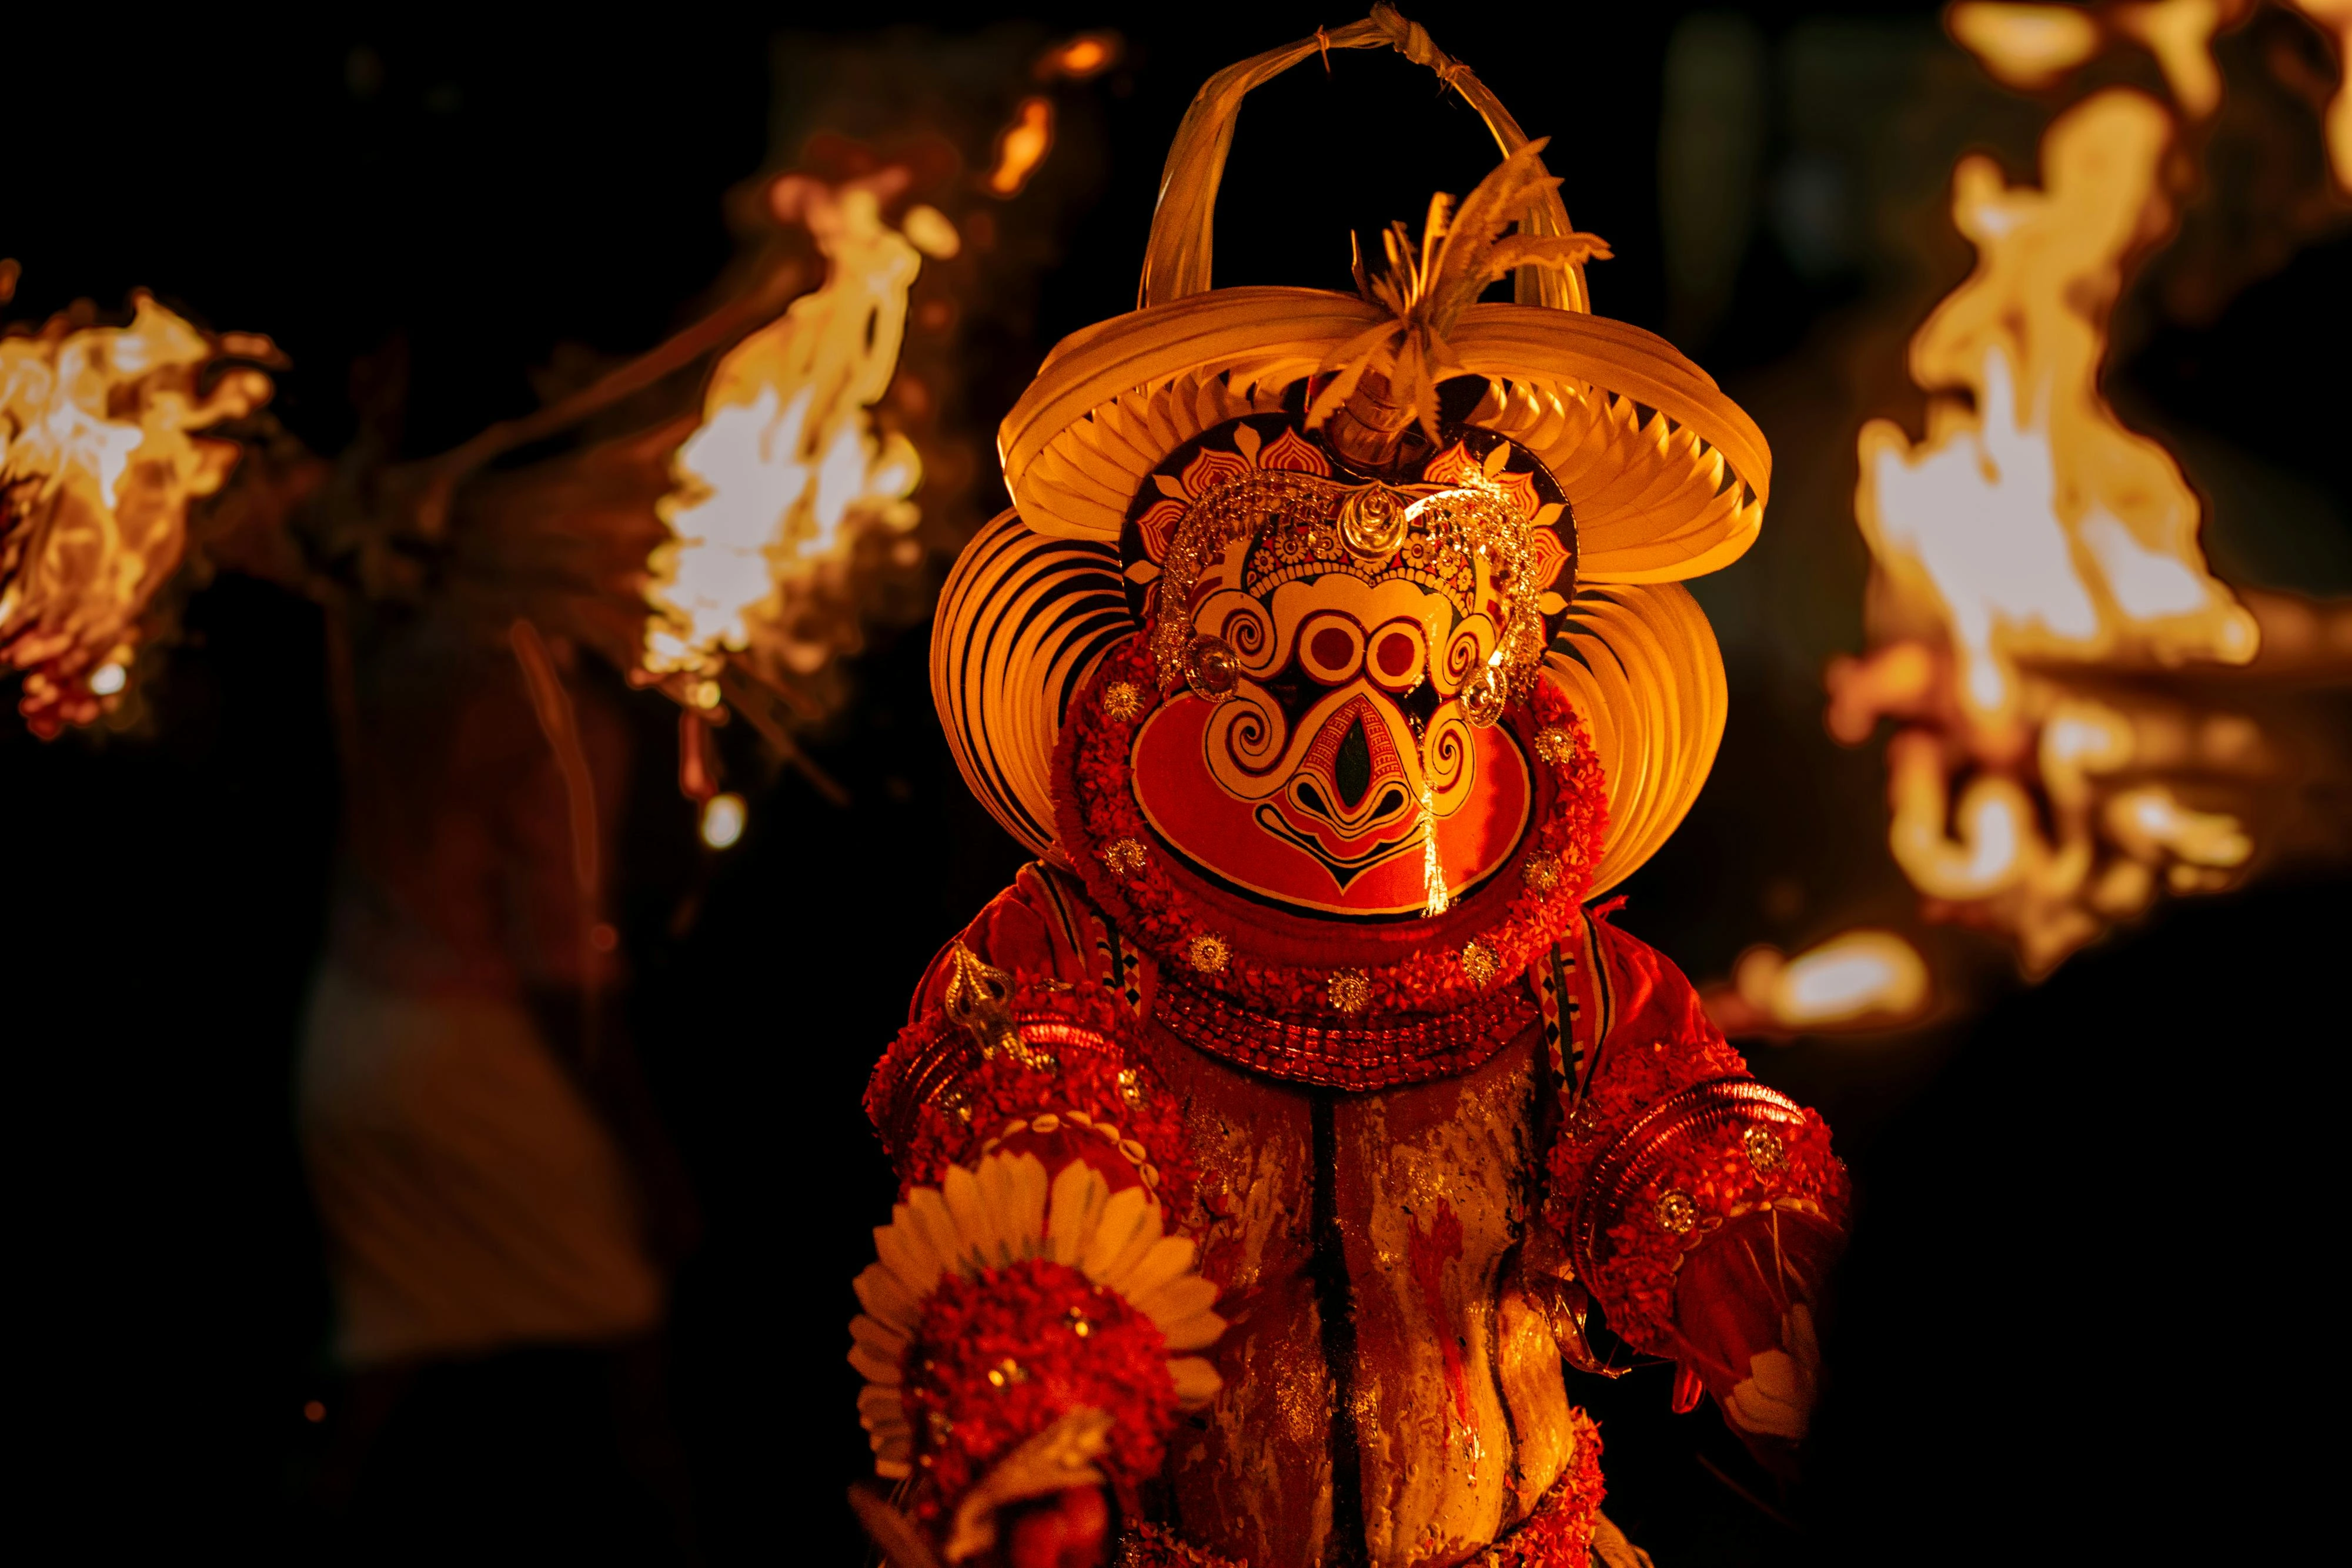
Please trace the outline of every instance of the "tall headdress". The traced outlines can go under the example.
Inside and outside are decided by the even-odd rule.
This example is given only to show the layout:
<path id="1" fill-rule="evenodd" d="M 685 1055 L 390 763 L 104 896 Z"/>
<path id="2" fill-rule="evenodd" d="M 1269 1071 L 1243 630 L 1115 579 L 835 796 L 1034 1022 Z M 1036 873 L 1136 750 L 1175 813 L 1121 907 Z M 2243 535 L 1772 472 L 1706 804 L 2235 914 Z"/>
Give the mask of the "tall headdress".
<path id="1" fill-rule="evenodd" d="M 1725 678 L 1712 630 L 1681 581 L 1730 563 L 1758 535 L 1769 487 L 1770 455 L 1755 423 L 1676 350 L 1650 332 L 1590 314 L 1581 263 L 1607 251 L 1576 232 L 1530 139 L 1472 72 L 1436 49 L 1424 30 L 1381 5 L 1368 19 L 1231 66 L 1203 86 L 1179 129 L 1164 173 L 1136 310 L 1071 335 L 1054 350 L 1000 430 L 999 450 L 1014 506 L 970 544 L 943 590 L 933 644 L 933 694 L 966 780 L 1000 822 L 1041 855 L 1055 852 L 1051 760 L 1066 705 L 1108 653 L 1141 633 L 1176 540 L 1152 523 L 1154 503 L 1186 490 L 1176 463 L 1223 465 L 1210 479 L 1275 485 L 1321 460 L 1261 438 L 1247 416 L 1289 413 L 1360 471 L 1375 470 L 1398 443 L 1446 424 L 1502 436 L 1560 497 L 1545 515 L 1562 568 L 1542 607 L 1540 674 L 1564 691 L 1583 719 L 1606 774 L 1610 831 L 1591 891 L 1620 882 L 1656 851 L 1686 812 L 1710 768 L 1725 721 Z M 1386 47 L 1427 67 L 1481 114 L 1507 160 L 1454 213 L 1440 197 L 1417 249 L 1401 229 L 1388 237 L 1390 272 L 1349 295 L 1305 287 L 1212 287 L 1212 215 L 1238 110 L 1250 89 L 1321 51 Z M 1514 303 L 1475 303 L 1487 280 L 1515 269 Z M 1239 442 L 1188 450 L 1233 421 Z M 1487 468 L 1507 479 L 1499 451 Z"/>

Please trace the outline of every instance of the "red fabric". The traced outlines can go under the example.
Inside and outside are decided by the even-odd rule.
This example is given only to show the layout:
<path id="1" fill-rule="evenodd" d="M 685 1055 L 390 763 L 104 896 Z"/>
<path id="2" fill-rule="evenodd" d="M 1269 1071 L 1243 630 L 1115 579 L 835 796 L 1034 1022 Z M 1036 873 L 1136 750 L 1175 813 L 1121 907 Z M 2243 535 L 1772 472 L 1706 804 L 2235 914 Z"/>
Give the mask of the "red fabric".
<path id="1" fill-rule="evenodd" d="M 1100 1169 L 1115 1190 L 1142 1182 L 1174 1214 L 1188 1212 L 1196 1177 L 1174 1104 L 1134 1049 L 1134 1021 L 1120 1002 L 1100 987 L 1037 981 L 1018 974 L 1008 1006 L 1034 1054 L 1026 1061 L 1003 1051 L 992 1060 L 979 1060 L 961 1030 L 939 1008 L 902 1030 L 875 1071 L 865 1099 L 868 1116 L 888 1142 L 903 1191 L 915 1185 L 938 1186 L 950 1165 L 972 1166 L 992 1150 L 1036 1154 L 1053 1173 L 1076 1157 Z M 940 1092 L 919 1105 L 905 1127 L 893 1125 L 901 1083 L 943 1050 L 967 1061 Z"/>
<path id="2" fill-rule="evenodd" d="M 956 1077 L 953 1094 L 934 1099 L 918 1113 L 902 1145 L 890 1150 L 902 1186 L 938 1183 L 949 1164 L 974 1165 L 991 1147 L 1037 1154 L 1053 1172 L 1074 1157 L 1096 1166 L 1118 1188 L 1139 1181 L 1138 1163 L 1118 1151 L 1140 1144 L 1160 1202 L 1172 1222 L 1189 1212 L 1195 1176 L 1176 1107 L 1136 1051 L 1137 1021 L 1156 988 L 1149 962 L 1122 963 L 1116 939 L 1074 878 L 1033 862 L 935 958 L 916 989 L 908 1024 L 877 1065 L 865 1098 L 868 1116 L 887 1141 L 892 1094 L 900 1075 L 955 1030 L 942 1009 L 958 943 L 1011 979 L 1015 1022 L 1043 1022 L 1052 1033 L 1084 1037 L 1044 1046 L 1055 1061 L 1052 1071 L 1035 1071 L 1006 1057 L 971 1066 Z M 1009 1122 L 1031 1122 L 1042 1113 L 1064 1119 L 1064 1127 L 1048 1134 L 1008 1133 Z M 1111 1137 L 1066 1122 L 1073 1110 Z"/>
<path id="3" fill-rule="evenodd" d="M 1597 1166 L 1639 1122 L 1660 1112 L 1639 1143 L 1660 1145 L 1639 1186 L 1602 1217 L 1592 1251 L 1603 1260 L 1580 1274 L 1613 1329 L 1639 1349 L 1679 1360 L 1685 1383 L 1729 1400 L 1759 1354 L 1781 1347 L 1791 1306 L 1814 1303 L 1843 1234 L 1848 1184 L 1819 1115 L 1770 1103 L 1771 1115 L 1734 1113 L 1685 1129 L 1661 1103 L 1706 1085 L 1753 1083 L 1744 1061 L 1708 1021 L 1693 987 L 1662 954 L 1608 924 L 1605 910 L 1595 916 L 1601 985 L 1591 991 L 1607 1021 L 1581 1101 L 1574 1105 L 1550 1154 L 1547 1220 L 1565 1231 Z M 969 1124 L 931 1110 L 899 1162 L 902 1179 L 933 1181 L 948 1162 L 972 1163 L 991 1142 L 1038 1153 L 1053 1169 L 1076 1157 L 1115 1171 L 1110 1146 L 1080 1127 L 1003 1138 L 1003 1119 L 1074 1107 L 1112 1118 L 1148 1146 L 1165 1180 L 1191 1181 L 1177 1112 L 1140 1062 L 1134 1034 L 1157 987 L 1151 962 L 1126 949 L 1070 875 L 1034 864 L 982 911 L 959 940 L 1013 979 L 1015 1019 L 1049 1017 L 1093 1032 L 1100 1051 L 1061 1045 L 1054 1072 L 1033 1071 L 1000 1057 L 965 1074 Z M 1525 1527 L 1502 1562 L 1532 1564 L 1581 1552 L 1599 1496 L 1596 1440 L 1580 1442 L 1573 1503 L 1541 1514 L 1559 1529 Z M 869 1107 L 879 1120 L 887 1073 L 950 1027 L 940 1008 L 951 967 L 943 953 L 923 979 L 906 1030 L 878 1071 Z M 1139 1413 L 1121 1435 L 1139 1462 L 1166 1438 L 1162 1418 Z M 1658 1201 L 1671 1190 L 1689 1203 L 1688 1224 L 1676 1230 L 1661 1224 Z M 1145 1104 L 1115 1099 L 1122 1063 L 1144 1087 Z M 1024 1437 L 1051 1417 L 1042 1406 L 1016 1435 Z M 1748 1135 L 1759 1127 L 1772 1136 L 1759 1146 Z"/>
<path id="4" fill-rule="evenodd" d="M 1108 927 L 1087 901 L 1075 879 L 1036 862 L 1020 870 L 1012 886 L 994 897 L 950 944 L 940 950 L 918 986 L 909 1006 L 908 1022 L 913 1025 L 939 1013 L 951 971 L 948 952 L 959 942 L 995 968 L 1033 979 L 1108 987 L 1111 981 Z"/>
<path id="5" fill-rule="evenodd" d="M 1595 1252 L 1606 1259 L 1585 1282 L 1615 1332 L 1643 1352 L 1693 1360 L 1697 1375 L 1712 1388 L 1735 1366 L 1744 1375 L 1750 1355 L 1777 1343 L 1788 1294 L 1781 1283 L 1768 1291 L 1754 1270 L 1695 1262 L 1720 1244 L 1729 1257 L 1740 1217 L 1776 1212 L 1797 1216 L 1808 1239 L 1784 1262 L 1804 1275 L 1795 1298 L 1813 1301 L 1845 1223 L 1850 1193 L 1843 1167 L 1830 1151 L 1827 1126 L 1809 1109 L 1794 1129 L 1752 1118 L 1691 1133 L 1670 1142 L 1654 1174 L 1609 1216 Z M 1547 1218 L 1564 1231 L 1596 1166 L 1627 1133 L 1669 1096 L 1715 1081 L 1753 1082 L 1744 1061 L 1706 1019 L 1695 990 L 1675 965 L 1638 938 L 1598 921 L 1612 1012 L 1585 1098 L 1553 1146 Z M 1678 1235 L 1659 1222 L 1658 1203 L 1671 1189 L 1690 1198 L 1693 1222 Z M 1770 1133 L 1780 1162 L 1761 1170 L 1745 1143 L 1751 1126 Z"/>
<path id="6" fill-rule="evenodd" d="M 1782 1348 L 1790 1308 L 1817 1306 L 1843 1234 L 1824 1218 L 1801 1211 L 1756 1208 L 1730 1221 L 1686 1256 L 1678 1278 L 1675 1326 L 1683 1368 L 1729 1410 L 1735 1386 L 1751 1375 L 1754 1358 L 1761 1353 Z"/>

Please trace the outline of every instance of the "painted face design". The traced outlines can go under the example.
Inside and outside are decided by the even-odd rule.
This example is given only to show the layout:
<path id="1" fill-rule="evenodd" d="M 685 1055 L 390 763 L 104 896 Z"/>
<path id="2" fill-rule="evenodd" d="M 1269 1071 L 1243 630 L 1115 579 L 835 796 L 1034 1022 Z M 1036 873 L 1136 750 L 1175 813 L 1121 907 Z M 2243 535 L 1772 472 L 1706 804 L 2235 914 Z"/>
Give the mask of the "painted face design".
<path id="1" fill-rule="evenodd" d="M 1505 608 L 1488 562 L 1456 538 L 1415 528 L 1386 563 L 1369 565 L 1344 548 L 1330 513 L 1342 487 L 1304 486 L 1304 500 L 1247 540 L 1234 544 L 1192 589 L 1192 628 L 1229 646 L 1237 666 L 1230 695 L 1214 701 L 1180 687 L 1139 731 L 1133 758 L 1138 800 L 1158 836 L 1185 860 L 1226 884 L 1297 911 L 1378 918 L 1432 913 L 1494 874 L 1519 846 L 1534 808 L 1531 767 L 1509 727 L 1475 727 L 1455 698 L 1494 662 L 1505 638 Z"/>

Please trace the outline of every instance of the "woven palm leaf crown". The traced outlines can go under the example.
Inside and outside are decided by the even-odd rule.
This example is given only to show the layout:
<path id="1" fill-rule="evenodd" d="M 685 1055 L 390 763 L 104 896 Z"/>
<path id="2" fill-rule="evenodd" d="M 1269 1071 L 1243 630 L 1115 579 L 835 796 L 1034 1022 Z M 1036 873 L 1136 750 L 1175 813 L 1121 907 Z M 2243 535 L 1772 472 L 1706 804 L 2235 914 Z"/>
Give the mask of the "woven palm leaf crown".
<path id="1" fill-rule="evenodd" d="M 1042 855 L 1054 855 L 1051 760 L 1065 708 L 1104 654 L 1139 631 L 1121 573 L 1120 532 L 1133 500 L 1168 454 L 1226 420 L 1294 407 L 1299 382 L 1316 387 L 1309 424 L 1365 406 L 1385 423 L 1433 425 L 1438 379 L 1481 377 L 1488 386 L 1470 422 L 1507 437 L 1544 463 L 1568 497 L 1576 536 L 1576 590 L 1544 665 L 1584 716 L 1608 779 L 1610 837 L 1592 892 L 1620 882 L 1664 842 L 1703 786 L 1723 730 L 1726 692 L 1720 653 L 1703 613 L 1680 582 L 1734 561 L 1756 538 L 1769 491 L 1770 456 L 1760 432 L 1702 371 L 1654 334 L 1590 313 L 1582 263 L 1608 254 L 1593 236 L 1576 234 L 1535 143 L 1473 73 L 1435 48 L 1425 30 L 1381 5 L 1365 20 L 1237 63 L 1206 83 L 1181 124 L 1164 173 L 1136 310 L 1075 333 L 1057 346 L 1000 429 L 999 450 L 1014 507 L 976 535 L 944 586 L 932 649 L 933 695 L 967 783 L 1006 828 Z M 1212 287 L 1213 212 L 1237 113 L 1249 90 L 1301 61 L 1333 50 L 1391 47 L 1429 68 L 1482 115 L 1506 161 L 1456 211 L 1438 198 L 1417 249 L 1400 227 L 1387 240 L 1391 271 L 1350 295 L 1305 287 Z M 1475 302 L 1487 279 L 1516 269 L 1512 303 Z"/>

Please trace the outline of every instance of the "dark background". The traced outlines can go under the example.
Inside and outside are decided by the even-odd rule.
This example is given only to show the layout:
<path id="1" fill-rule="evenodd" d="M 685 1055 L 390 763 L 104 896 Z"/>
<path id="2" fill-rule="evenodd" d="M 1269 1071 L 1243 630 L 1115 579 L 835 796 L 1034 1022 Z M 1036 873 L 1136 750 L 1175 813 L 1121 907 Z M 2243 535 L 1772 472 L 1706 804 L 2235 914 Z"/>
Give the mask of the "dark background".
<path id="1" fill-rule="evenodd" d="M 1758 1049 L 1759 1072 L 1823 1106 L 1857 1175 L 1863 1209 L 1827 1345 L 1833 1381 L 1801 1489 L 1776 1494 L 1707 1415 L 1670 1418 L 1661 1372 L 1578 1391 L 1604 1417 L 1613 1515 L 1668 1568 L 1755 1563 L 2253 1558 L 2316 1522 L 2340 1479 L 2317 1428 L 2336 1396 L 2321 1282 L 2333 1236 L 2342 884 L 2308 875 L 2167 911 L 2029 990 L 1979 951 L 1988 1009 L 1898 1037 Z M 314 611 L 276 590 L 226 577 L 194 597 L 148 735 L 38 741 L 0 724 L 0 969 L 13 1262 L 7 1388 L 16 1523 L 103 1561 L 167 1542 L 315 1561 L 320 1545 L 300 1500 L 321 1438 L 302 1406 L 334 1397 L 323 1278 L 291 1134 L 289 1068 L 331 868 L 338 793 Z M 223 12 L 42 31 L 0 23 L 9 141 L 0 250 L 26 266 L 13 321 L 142 286 L 212 327 L 269 332 L 291 357 L 275 408 L 322 454 L 351 438 L 352 364 L 398 338 L 410 356 L 405 453 L 423 456 L 538 403 L 529 374 L 569 344 L 626 354 L 683 322 L 734 252 L 720 194 L 777 160 L 772 37 L 837 30 L 843 16 L 778 9 L 752 17 L 667 11 L 494 22 L 478 12 L 274 25 Z M 844 811 L 786 774 L 754 795 L 745 842 L 709 856 L 670 779 L 672 708 L 644 693 L 621 908 L 637 1038 L 709 1223 L 678 1284 L 671 1351 L 704 1553 L 712 1562 L 855 1560 L 841 1489 L 863 1469 L 844 1329 L 890 1183 L 855 1104 L 919 968 L 1022 858 L 963 792 L 929 712 L 922 627 L 879 638 L 854 671 L 862 696 L 813 747 L 854 796 Z M 1851 532 L 1852 407 L 1901 385 L 1901 336 L 1968 266 L 1958 239 L 1827 254 L 1769 216 L 1806 160 L 1946 91 L 1993 99 L 1923 12 L 1748 7 L 1757 37 L 1800 64 L 1820 37 L 1865 40 L 1826 89 L 1792 67 L 1773 75 L 1765 166 L 1780 169 L 1725 301 L 1679 304 L 1661 256 L 1662 64 L 1689 6 L 1653 5 L 1423 17 L 1553 149 L 1571 215 L 1617 249 L 1593 274 L 1598 309 L 1675 334 L 1759 414 L 1781 467 L 1768 545 L 1706 591 L 1734 671 L 1733 722 L 1712 788 L 1676 843 L 1631 884 L 1626 924 L 1706 977 L 1759 936 L 1788 943 L 1908 907 L 1894 873 L 1828 875 L 1821 862 L 1882 853 L 1878 755 L 1831 747 L 1818 725 L 1821 659 L 1860 643 L 1861 547 Z M 2346 588 L 2338 392 L 2285 396 L 2294 365 L 2347 363 L 2341 238 L 2251 284 L 2207 320 L 2149 319 L 2127 342 L 2117 401 L 2224 454 L 2252 501 L 2213 523 L 2221 564 L 2285 587 Z M 1399 59 L 1360 55 L 1299 70 L 1251 100 L 1221 207 L 1220 282 L 1344 282 L 1347 228 L 1419 215 L 1432 187 L 1464 191 L 1493 161 L 1475 120 Z M 969 371 L 1002 402 L 1062 333 L 1129 307 L 1160 162 L 1186 99 L 1213 68 L 1349 15 L 1273 4 L 1135 16 L 1030 6 L 1042 28 L 1121 27 L 1127 60 L 1099 82 L 1087 196 L 1025 334 Z M 526 1368 L 487 1396 L 411 1421 L 402 1507 L 449 1556 L 640 1558 L 591 1421 Z M 1960 140 L 2028 155 L 2043 108 L 1969 98 L 1977 115 L 1847 169 L 1853 204 L 1935 204 Z M 962 16 L 875 10 L 856 18 L 971 31 Z M 2263 486 L 2305 498 L 2279 524 Z"/>

